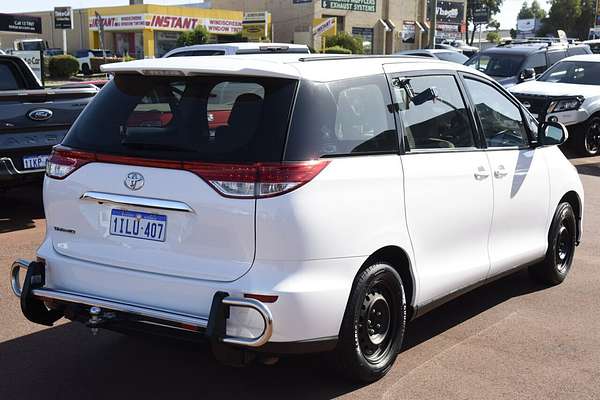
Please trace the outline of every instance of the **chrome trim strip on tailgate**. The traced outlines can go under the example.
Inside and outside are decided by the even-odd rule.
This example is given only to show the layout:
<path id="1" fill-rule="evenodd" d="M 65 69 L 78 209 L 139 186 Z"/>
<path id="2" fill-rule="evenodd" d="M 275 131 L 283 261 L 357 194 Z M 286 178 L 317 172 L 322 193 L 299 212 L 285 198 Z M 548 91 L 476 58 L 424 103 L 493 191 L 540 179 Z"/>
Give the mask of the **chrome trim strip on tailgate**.
<path id="1" fill-rule="evenodd" d="M 133 314 L 145 317 L 185 324 L 206 328 L 208 324 L 208 319 L 201 317 L 148 307 L 135 304 L 123 303 L 111 300 L 100 298 L 84 296 L 63 291 L 43 289 L 34 289 L 32 292 L 34 296 L 39 297 L 58 300 L 73 303 L 99 307 L 115 311 L 119 311 Z"/>
<path id="2" fill-rule="evenodd" d="M 177 201 L 143 197 L 123 195 L 91 191 L 83 194 L 79 199 L 96 201 L 100 203 L 108 203 L 143 207 L 157 209 L 161 209 L 173 211 L 189 212 L 193 213 L 194 211 L 190 206 L 185 203 Z"/>

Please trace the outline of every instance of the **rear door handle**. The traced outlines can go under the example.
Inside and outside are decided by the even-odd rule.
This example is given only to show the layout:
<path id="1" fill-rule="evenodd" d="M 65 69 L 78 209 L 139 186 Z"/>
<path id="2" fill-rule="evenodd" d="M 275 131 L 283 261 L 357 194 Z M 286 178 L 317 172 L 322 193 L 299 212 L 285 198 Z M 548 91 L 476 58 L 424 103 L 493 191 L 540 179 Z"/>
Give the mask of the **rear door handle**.
<path id="1" fill-rule="evenodd" d="M 475 169 L 474 174 L 475 178 L 478 180 L 482 180 L 488 177 L 489 177 L 490 174 L 488 170 L 483 166 L 479 166 Z"/>
<path id="2" fill-rule="evenodd" d="M 499 166 L 495 169 L 494 174 L 495 178 L 502 178 L 509 174 L 508 173 L 503 165 L 497 165 Z"/>

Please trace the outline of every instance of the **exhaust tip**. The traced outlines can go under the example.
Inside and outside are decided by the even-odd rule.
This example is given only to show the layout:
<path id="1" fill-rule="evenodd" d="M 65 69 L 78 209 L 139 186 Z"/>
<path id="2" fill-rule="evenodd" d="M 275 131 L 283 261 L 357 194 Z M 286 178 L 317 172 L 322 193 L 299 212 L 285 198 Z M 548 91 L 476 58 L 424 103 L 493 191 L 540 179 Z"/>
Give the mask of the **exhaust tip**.
<path id="1" fill-rule="evenodd" d="M 19 259 L 12 264 L 10 272 L 10 277 L 11 287 L 13 294 L 17 297 L 21 298 L 22 288 L 21 284 L 20 275 L 21 269 L 27 270 L 30 263 L 29 261 L 23 259 Z"/>

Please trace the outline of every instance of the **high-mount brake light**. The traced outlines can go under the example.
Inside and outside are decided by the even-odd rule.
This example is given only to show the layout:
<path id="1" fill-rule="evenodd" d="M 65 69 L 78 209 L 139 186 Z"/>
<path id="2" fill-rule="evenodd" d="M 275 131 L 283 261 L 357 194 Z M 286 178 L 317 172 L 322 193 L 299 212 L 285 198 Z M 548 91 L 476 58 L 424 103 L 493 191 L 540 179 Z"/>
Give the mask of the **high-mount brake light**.
<path id="1" fill-rule="evenodd" d="M 46 175 L 51 178 L 58 179 L 63 179 L 85 164 L 95 161 L 95 154 L 87 152 L 70 150 L 58 147 L 53 149 L 53 150 L 51 155 L 47 161 L 46 168 Z"/>
<path id="2" fill-rule="evenodd" d="M 298 188 L 312 180 L 329 164 L 330 160 L 317 160 L 297 162 L 238 164 L 172 161 L 92 153 L 74 150 L 58 146 L 53 151 L 47 163 L 46 174 L 50 178 L 63 179 L 82 166 L 91 162 L 96 162 L 168 169 L 185 170 L 195 174 L 204 180 L 218 193 L 225 197 L 244 199 L 251 199 L 272 197 L 287 193 Z"/>

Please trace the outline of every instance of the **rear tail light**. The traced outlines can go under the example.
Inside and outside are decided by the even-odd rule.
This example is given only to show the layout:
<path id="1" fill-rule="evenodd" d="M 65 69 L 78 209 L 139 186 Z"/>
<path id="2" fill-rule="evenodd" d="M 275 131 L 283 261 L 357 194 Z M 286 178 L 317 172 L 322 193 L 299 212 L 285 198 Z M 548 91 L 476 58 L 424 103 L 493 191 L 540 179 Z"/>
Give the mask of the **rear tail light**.
<path id="1" fill-rule="evenodd" d="M 242 198 L 263 198 L 277 196 L 292 191 L 307 183 L 316 176 L 329 164 L 329 160 L 316 160 L 304 162 L 274 163 L 258 163 L 249 165 L 184 163 L 184 169 L 191 171 L 204 179 L 218 192 L 225 197 Z"/>
<path id="2" fill-rule="evenodd" d="M 317 160 L 300 162 L 238 164 L 230 164 L 191 162 L 183 162 L 98 154 L 73 150 L 58 145 L 53 151 L 47 163 L 46 174 L 50 178 L 63 179 L 82 166 L 91 162 L 97 162 L 172 169 L 187 170 L 199 176 L 221 195 L 226 197 L 251 199 L 277 196 L 294 190 L 309 182 L 315 177 L 329 164 L 330 160 Z"/>
<path id="3" fill-rule="evenodd" d="M 90 162 L 95 161 L 95 154 L 86 152 L 77 151 L 73 151 L 57 147 L 53 151 L 46 164 L 46 176 L 56 179 L 63 179 L 82 166 Z"/>

